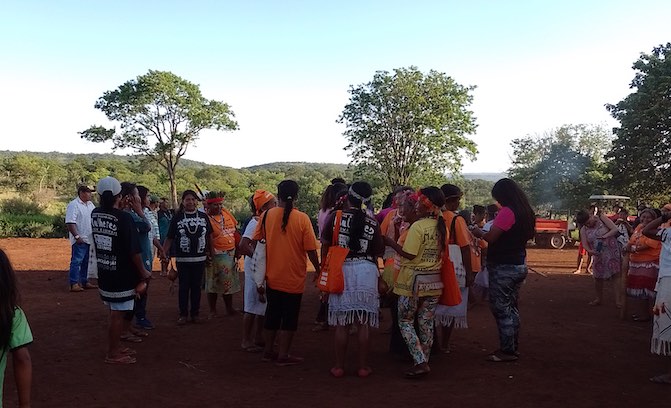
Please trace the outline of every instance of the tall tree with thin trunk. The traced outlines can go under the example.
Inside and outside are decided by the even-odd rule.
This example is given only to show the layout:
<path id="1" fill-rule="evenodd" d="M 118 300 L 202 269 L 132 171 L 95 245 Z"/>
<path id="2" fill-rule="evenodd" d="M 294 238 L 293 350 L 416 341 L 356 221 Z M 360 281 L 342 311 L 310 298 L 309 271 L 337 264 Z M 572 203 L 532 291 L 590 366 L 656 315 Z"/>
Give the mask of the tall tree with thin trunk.
<path id="1" fill-rule="evenodd" d="M 121 85 L 115 90 L 105 92 L 94 106 L 103 112 L 111 122 L 119 123 L 119 131 L 115 128 L 109 129 L 102 126 L 93 126 L 79 134 L 82 138 L 94 142 L 113 142 L 113 149 L 122 149 L 129 148 L 161 165 L 166 171 L 170 184 L 173 206 L 177 207 L 177 194 L 175 180 L 175 171 L 180 160 L 187 151 L 188 147 L 198 138 L 201 130 L 210 129 L 229 131 L 236 130 L 238 126 L 234 119 L 234 114 L 227 103 L 204 98 L 198 86 L 170 72 L 150 70 L 147 74 L 140 76 Z"/>
<path id="2" fill-rule="evenodd" d="M 352 164 L 364 167 L 384 176 L 389 187 L 408 184 L 421 179 L 432 178 L 447 171 L 459 173 L 464 155 L 474 159 L 477 152 L 476 144 L 466 136 L 474 133 L 476 128 L 475 117 L 469 109 L 473 99 L 471 92 L 475 87 L 461 85 L 449 76 L 433 70 L 426 75 L 415 67 L 395 69 L 393 73 L 378 71 L 371 82 L 351 87 L 349 103 L 345 107 L 338 121 L 346 126 L 344 134 L 349 143 L 345 149 L 350 151 Z"/>

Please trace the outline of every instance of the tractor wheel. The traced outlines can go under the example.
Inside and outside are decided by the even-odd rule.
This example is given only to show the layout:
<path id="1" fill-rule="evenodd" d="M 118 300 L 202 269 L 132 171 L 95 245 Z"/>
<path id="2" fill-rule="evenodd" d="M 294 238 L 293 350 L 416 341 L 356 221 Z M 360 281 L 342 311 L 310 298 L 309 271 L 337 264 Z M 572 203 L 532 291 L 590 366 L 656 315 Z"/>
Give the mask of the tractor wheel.
<path id="1" fill-rule="evenodd" d="M 550 244 L 552 248 L 557 249 L 561 249 L 565 246 L 566 242 L 566 238 L 562 235 L 558 234 L 554 234 L 550 239 Z"/>

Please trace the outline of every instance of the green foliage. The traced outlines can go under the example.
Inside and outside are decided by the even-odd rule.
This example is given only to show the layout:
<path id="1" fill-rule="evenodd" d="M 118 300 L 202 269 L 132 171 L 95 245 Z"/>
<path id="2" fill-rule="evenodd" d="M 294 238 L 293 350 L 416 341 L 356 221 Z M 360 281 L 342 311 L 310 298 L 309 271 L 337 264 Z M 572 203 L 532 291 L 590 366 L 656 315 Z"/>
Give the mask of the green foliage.
<path id="1" fill-rule="evenodd" d="M 581 125 L 565 125 L 543 135 L 529 136 L 512 141 L 513 153 L 512 166 L 509 171 L 510 177 L 516 180 L 526 192 L 533 205 L 545 209 L 575 209 L 587 206 L 589 195 L 606 193 L 610 177 L 604 157 L 610 146 L 612 138 L 608 131 L 599 126 Z"/>
<path id="2" fill-rule="evenodd" d="M 42 211 L 38 204 L 33 201 L 28 200 L 18 197 L 4 200 L 0 202 L 0 212 L 8 214 L 19 215 L 32 215 L 41 214 Z"/>
<path id="3" fill-rule="evenodd" d="M 385 71 L 378 71 L 371 82 L 350 87 L 350 100 L 337 121 L 346 125 L 344 135 L 348 141 L 346 149 L 351 151 L 353 165 L 366 167 L 368 171 L 383 175 L 388 189 L 400 185 L 416 184 L 423 180 L 438 178 L 447 171 L 459 174 L 463 154 L 474 158 L 477 151 L 475 143 L 465 136 L 476 130 L 475 118 L 468 108 L 472 102 L 471 91 L 475 88 L 463 86 L 444 74 L 434 71 L 424 74 L 415 67 L 395 69 L 393 75 Z"/>
<path id="4" fill-rule="evenodd" d="M 642 54 L 632 67 L 636 73 L 630 85 L 634 91 L 615 105 L 610 104 L 605 106 L 614 118 L 620 122 L 620 127 L 613 129 L 616 136 L 608 156 L 611 160 L 611 170 L 614 175 L 614 184 L 630 194 L 646 200 L 658 199 L 671 193 L 671 181 L 667 175 L 671 166 L 671 158 L 669 151 L 671 140 L 671 42 L 654 48 L 650 54 Z"/>
<path id="5" fill-rule="evenodd" d="M 181 78 L 170 72 L 150 70 L 147 74 L 140 76 L 121 85 L 115 90 L 105 92 L 95 104 L 95 108 L 101 110 L 110 121 L 119 123 L 120 131 L 95 125 L 80 133 L 81 137 L 92 142 L 112 142 L 114 149 L 130 148 L 141 155 L 159 164 L 164 170 L 170 184 L 170 196 L 176 206 L 176 172 L 178 163 L 187 150 L 189 145 L 197 139 L 201 130 L 207 129 L 226 130 L 234 130 L 239 127 L 233 119 L 234 115 L 227 103 L 207 99 L 202 96 L 199 86 Z"/>
<path id="6" fill-rule="evenodd" d="M 5 213 L 0 213 L 0 237 L 18 237 L 41 238 L 53 238 L 65 236 L 64 225 L 64 221 L 61 217 L 57 217 L 41 214 L 37 214 L 21 215 Z"/>

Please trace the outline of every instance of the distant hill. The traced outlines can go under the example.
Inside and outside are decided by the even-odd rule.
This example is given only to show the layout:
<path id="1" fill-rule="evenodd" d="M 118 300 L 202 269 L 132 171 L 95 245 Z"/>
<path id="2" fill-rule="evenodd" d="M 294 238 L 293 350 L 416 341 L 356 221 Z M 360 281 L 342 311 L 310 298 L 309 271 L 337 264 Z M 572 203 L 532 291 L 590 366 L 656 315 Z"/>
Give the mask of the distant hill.
<path id="1" fill-rule="evenodd" d="M 90 160 L 121 160 L 127 162 L 136 162 L 142 159 L 142 156 L 136 155 L 119 155 L 111 153 L 95 153 L 81 154 L 57 152 L 44 152 L 16 151 L 0 150 L 0 158 L 12 156 L 19 154 L 27 154 L 52 159 L 64 164 L 70 161 L 78 158 L 82 158 Z M 292 171 L 297 168 L 311 169 L 316 171 L 343 174 L 349 169 L 349 164 L 331 163 L 293 162 L 274 162 L 245 167 L 239 170 L 247 170 L 251 172 L 262 171 L 278 172 L 279 171 Z M 508 176 L 504 173 L 463 173 L 463 178 L 467 180 L 482 180 L 494 182 L 502 178 Z M 217 165 L 181 158 L 180 163 L 184 168 L 197 169 L 212 168 L 233 169 L 229 166 Z"/>
<path id="2" fill-rule="evenodd" d="M 463 177 L 468 180 L 482 180 L 495 182 L 502 178 L 508 177 L 506 173 L 463 173 Z"/>

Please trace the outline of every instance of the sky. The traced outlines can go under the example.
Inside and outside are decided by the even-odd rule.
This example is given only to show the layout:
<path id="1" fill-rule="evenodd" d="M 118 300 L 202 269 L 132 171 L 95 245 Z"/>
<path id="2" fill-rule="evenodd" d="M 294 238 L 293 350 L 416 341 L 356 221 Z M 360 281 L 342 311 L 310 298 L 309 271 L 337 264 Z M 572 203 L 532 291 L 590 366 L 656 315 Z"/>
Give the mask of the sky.
<path id="1" fill-rule="evenodd" d="M 425 72 L 434 70 L 445 73 L 460 84 L 476 86 L 472 108 L 477 119 L 477 132 L 469 136 L 480 150 L 475 161 L 464 160 L 464 172 L 502 172 L 510 168 L 511 139 L 540 134 L 564 124 L 596 124 L 611 128 L 617 125 L 603 106 L 626 97 L 634 72 L 631 67 L 640 54 L 671 40 L 668 18 L 671 13 L 671 1 L 572 0 L 556 1 L 349 1 L 328 2 L 312 1 L 112 1 L 0 1 L 0 150 L 88 153 L 110 153 L 112 144 L 98 144 L 82 140 L 77 133 L 93 125 L 111 125 L 93 105 L 102 94 L 152 69 L 169 71 L 199 85 L 204 97 L 229 103 L 241 128 L 234 132 L 204 131 L 185 156 L 189 159 L 236 168 L 279 161 L 349 163 L 343 125 L 335 123 L 349 99 L 349 87 L 369 82 L 377 71 L 414 66 Z"/>

